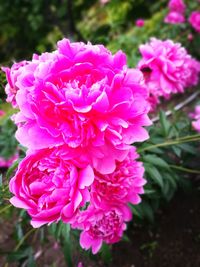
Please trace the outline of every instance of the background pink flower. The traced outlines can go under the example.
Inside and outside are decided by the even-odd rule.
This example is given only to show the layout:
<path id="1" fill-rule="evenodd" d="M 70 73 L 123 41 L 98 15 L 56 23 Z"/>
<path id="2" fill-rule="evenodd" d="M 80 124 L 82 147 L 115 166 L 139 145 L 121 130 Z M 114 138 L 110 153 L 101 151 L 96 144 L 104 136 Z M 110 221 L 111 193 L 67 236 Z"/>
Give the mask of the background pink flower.
<path id="1" fill-rule="evenodd" d="M 101 171 L 105 173 L 112 172 L 115 167 L 115 159 L 122 160 L 127 154 L 116 150 L 123 151 L 129 148 L 128 146 L 134 142 L 140 142 L 148 139 L 148 132 L 142 127 L 149 125 L 150 121 L 147 115 L 149 110 L 149 106 L 146 100 L 147 96 L 147 91 L 143 84 L 143 74 L 138 70 L 127 68 L 125 54 L 120 51 L 113 56 L 104 46 L 79 43 L 70 43 L 68 39 L 64 39 L 58 43 L 58 49 L 52 53 L 45 53 L 40 56 L 34 56 L 32 61 L 22 67 L 22 71 L 17 80 L 16 85 L 18 89 L 16 96 L 16 100 L 20 110 L 18 114 L 13 117 L 18 127 L 16 136 L 21 144 L 31 149 L 39 149 L 66 144 L 71 148 L 80 148 L 85 149 L 85 153 L 92 156 L 94 165 L 97 169 L 101 167 Z M 104 158 L 104 165 L 100 162 Z"/>
<path id="2" fill-rule="evenodd" d="M 190 117 L 193 119 L 195 120 L 192 122 L 192 124 L 193 128 L 198 132 L 200 133 L 200 105 L 197 105 L 195 108 L 194 113 L 190 113 Z"/>
<path id="3" fill-rule="evenodd" d="M 13 163 L 17 160 L 18 160 L 19 156 L 19 154 L 17 153 L 15 154 L 8 159 L 2 158 L 4 157 L 0 157 L 0 167 L 9 168 L 11 166 L 12 166 Z"/>
<path id="4" fill-rule="evenodd" d="M 186 6 L 183 0 L 170 0 L 168 6 L 170 10 L 171 11 L 175 11 L 183 14 L 185 12 L 186 8 Z"/>
<path id="5" fill-rule="evenodd" d="M 89 199 L 88 185 L 90 186 L 94 178 L 94 174 L 92 168 L 87 163 L 83 163 L 78 159 L 71 158 L 71 155 L 64 149 L 55 148 L 50 150 L 46 149 L 41 150 L 29 155 L 21 162 L 15 175 L 10 182 L 10 190 L 14 195 L 10 201 L 14 206 L 26 209 L 32 219 L 31 223 L 33 227 L 38 227 L 44 224 L 49 223 L 56 222 L 61 219 L 67 223 L 75 214 L 79 208 L 84 205 Z"/>
<path id="6" fill-rule="evenodd" d="M 200 63 L 194 59 L 187 53 L 186 49 L 182 47 L 180 43 L 175 43 L 171 40 L 162 41 L 155 38 L 152 38 L 149 43 L 140 46 L 140 51 L 142 58 L 137 66 L 144 72 L 145 83 L 149 90 L 150 95 L 155 103 L 159 97 L 163 97 L 167 99 L 171 96 L 171 94 L 183 92 L 186 88 L 197 84 L 199 79 L 200 67 Z"/>
<path id="7" fill-rule="evenodd" d="M 197 32 L 200 32 L 200 13 L 199 11 L 195 11 L 193 12 L 192 12 L 189 18 L 189 22 L 192 26 Z"/>
<path id="8" fill-rule="evenodd" d="M 168 13 L 164 20 L 165 23 L 177 24 L 185 22 L 185 18 L 184 15 L 181 14 L 181 13 L 174 11 L 172 11 Z"/>
<path id="9" fill-rule="evenodd" d="M 5 89 L 7 96 L 7 102 L 10 102 L 15 109 L 17 106 L 16 99 L 16 95 L 19 88 L 18 88 L 16 83 L 17 83 L 18 76 L 21 74 L 22 70 L 21 66 L 22 67 L 25 66 L 27 63 L 27 61 L 20 61 L 22 62 L 14 63 L 11 68 L 5 67 L 2 68 L 2 69 L 6 74 L 6 76 L 8 83 L 5 88 Z"/>
<path id="10" fill-rule="evenodd" d="M 135 23 L 137 27 L 143 27 L 145 22 L 143 19 L 137 19 Z"/>
<path id="11" fill-rule="evenodd" d="M 86 249 L 92 248 L 92 253 L 95 254 L 99 251 L 101 247 L 103 242 L 110 244 L 117 242 L 120 240 L 123 234 L 124 230 L 126 230 L 126 222 L 131 220 L 132 215 L 130 209 L 124 205 L 119 206 L 111 206 L 106 209 L 98 209 L 90 205 L 87 210 L 79 214 L 76 219 L 75 227 L 79 229 L 83 230 L 80 236 L 80 244 L 82 248 Z"/>
<path id="12" fill-rule="evenodd" d="M 139 157 L 134 147 L 132 147 L 127 157 L 121 162 L 117 162 L 116 167 L 113 173 L 105 175 L 95 172 L 95 179 L 91 187 L 91 201 L 94 205 L 99 206 L 108 205 L 116 205 L 117 203 L 121 204 L 131 202 L 129 203 L 136 204 L 140 203 L 141 199 L 139 195 L 144 193 L 143 187 L 146 182 L 143 177 L 144 173 L 144 169 L 142 163 L 135 160 Z"/>

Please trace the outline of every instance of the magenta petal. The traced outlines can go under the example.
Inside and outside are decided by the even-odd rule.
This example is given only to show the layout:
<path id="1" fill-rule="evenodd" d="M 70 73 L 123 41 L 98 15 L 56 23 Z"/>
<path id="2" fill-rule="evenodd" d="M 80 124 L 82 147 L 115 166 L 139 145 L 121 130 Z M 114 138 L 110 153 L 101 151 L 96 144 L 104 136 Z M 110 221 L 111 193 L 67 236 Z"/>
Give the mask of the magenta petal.
<path id="1" fill-rule="evenodd" d="M 92 247 L 92 253 L 95 254 L 99 251 L 102 245 L 102 239 L 98 238 L 100 239 L 97 239 L 93 242 Z"/>
<path id="2" fill-rule="evenodd" d="M 87 250 L 88 249 L 91 247 L 93 240 L 87 232 L 83 231 L 80 235 L 80 244 L 82 248 Z"/>
<path id="3" fill-rule="evenodd" d="M 93 183 L 94 179 L 94 173 L 92 168 L 89 164 L 88 166 L 79 172 L 79 187 L 80 189 L 84 189 L 86 186 L 90 186 Z"/>
<path id="4" fill-rule="evenodd" d="M 32 219 L 30 222 L 33 228 L 38 228 L 50 222 L 48 221 L 39 221 Z"/>
<path id="5" fill-rule="evenodd" d="M 31 206 L 27 205 L 27 203 L 26 203 L 22 200 L 21 200 L 18 198 L 14 196 L 10 199 L 10 203 L 14 206 L 18 208 L 29 209 L 30 207 Z"/>

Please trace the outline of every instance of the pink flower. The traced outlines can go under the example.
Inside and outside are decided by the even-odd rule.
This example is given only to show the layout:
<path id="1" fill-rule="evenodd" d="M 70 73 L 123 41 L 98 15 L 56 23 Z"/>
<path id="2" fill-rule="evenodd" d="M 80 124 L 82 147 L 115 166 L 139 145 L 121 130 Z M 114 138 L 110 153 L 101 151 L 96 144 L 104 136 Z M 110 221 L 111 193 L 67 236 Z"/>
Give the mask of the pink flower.
<path id="1" fill-rule="evenodd" d="M 0 167 L 7 168 L 8 168 L 13 165 L 13 164 L 17 159 L 18 161 L 19 155 L 17 152 L 16 154 L 15 154 L 8 159 L 6 159 L 2 157 L 0 157 Z"/>
<path id="2" fill-rule="evenodd" d="M 73 226 L 82 230 L 83 230 L 80 236 L 80 244 L 82 248 L 86 249 L 92 248 L 92 253 L 95 254 L 99 251 L 101 247 L 103 242 L 110 244 L 117 242 L 120 240 L 123 234 L 124 230 L 126 230 L 126 226 L 125 222 L 130 221 L 132 216 L 130 209 L 125 205 L 110 207 L 106 209 L 98 209 L 90 205 L 87 210 L 80 213 L 77 217 L 75 225 Z"/>
<path id="3" fill-rule="evenodd" d="M 167 23 L 173 24 L 177 24 L 185 22 L 185 18 L 184 15 L 183 15 L 180 13 L 175 11 L 171 11 L 171 13 L 170 11 L 166 17 L 165 16 L 164 22 Z"/>
<path id="4" fill-rule="evenodd" d="M 6 74 L 6 76 L 8 83 L 6 86 L 5 90 L 7 95 L 7 102 L 10 102 L 14 108 L 17 108 L 16 97 L 17 92 L 19 88 L 17 86 L 17 81 L 18 77 L 22 72 L 22 67 L 26 65 L 27 63 L 27 61 L 20 61 L 22 62 L 14 63 L 11 68 L 6 67 L 2 67 L 2 69 Z"/>
<path id="5" fill-rule="evenodd" d="M 191 113 L 190 116 L 193 120 L 194 118 L 194 121 L 192 123 L 193 128 L 198 132 L 200 133 L 200 105 L 197 105 L 195 108 L 195 109 L 194 113 Z"/>
<path id="6" fill-rule="evenodd" d="M 145 22 L 143 19 L 137 19 L 135 23 L 137 27 L 143 27 Z"/>
<path id="7" fill-rule="evenodd" d="M 193 12 L 192 12 L 189 18 L 189 22 L 194 29 L 198 32 L 200 33 L 200 13 L 199 11 L 195 11 Z"/>
<path id="8" fill-rule="evenodd" d="M 32 61 L 20 68 L 21 73 L 17 78 L 16 86 L 19 88 L 16 95 L 16 100 L 20 110 L 18 114 L 13 117 L 18 127 L 16 136 L 20 143 L 30 149 L 41 149 L 49 147 L 67 144 L 71 148 L 82 149 L 87 154 L 91 156 L 94 167 L 104 173 L 108 173 L 113 171 L 115 167 L 115 160 L 122 160 L 127 155 L 130 143 L 145 141 L 148 137 L 148 133 L 143 127 L 151 124 L 147 114 L 149 110 L 149 106 L 146 100 L 148 94 L 146 89 L 143 85 L 143 75 L 139 70 L 129 69 L 126 64 L 126 55 L 120 51 L 113 56 L 104 46 L 79 43 L 70 43 L 68 39 L 64 39 L 58 43 L 58 49 L 52 53 L 45 53 L 40 56 L 34 56 Z"/>
<path id="9" fill-rule="evenodd" d="M 19 165 L 17 172 L 10 182 L 10 190 L 14 195 L 10 201 L 15 207 L 27 209 L 28 214 L 32 217 L 31 223 L 33 227 L 39 227 L 44 224 L 49 223 L 56 222 L 61 219 L 65 222 L 69 222 L 77 212 L 80 207 L 84 206 L 89 197 L 88 187 L 93 183 L 94 175 L 92 168 L 86 163 L 80 159 L 76 159 L 64 148 L 44 149 L 36 152 L 36 153 L 28 155 Z"/>
<path id="10" fill-rule="evenodd" d="M 5 114 L 6 113 L 2 110 L 0 110 L 0 117 L 4 116 Z"/>
<path id="11" fill-rule="evenodd" d="M 127 203 L 129 202 L 133 204 L 137 204 L 141 202 L 141 199 L 139 195 L 144 193 L 143 187 L 146 182 L 143 177 L 144 173 L 144 169 L 142 163 L 135 160 L 139 157 L 134 147 L 132 147 L 128 155 L 125 160 L 121 162 L 117 162 L 116 168 L 112 174 L 103 175 L 97 172 L 95 174 L 95 178 L 94 182 L 91 186 L 91 199 L 92 203 L 96 206 L 101 206 L 114 205 L 117 203 Z"/>
<path id="12" fill-rule="evenodd" d="M 183 92 L 186 87 L 192 86 L 197 84 L 198 82 L 200 70 L 200 63 L 194 59 L 187 53 L 186 49 L 182 47 L 180 43 L 175 43 L 171 40 L 162 41 L 155 38 L 152 38 L 149 43 L 140 46 L 140 51 L 142 58 L 138 65 L 141 71 L 145 73 L 145 83 L 149 90 L 150 95 L 155 101 L 161 96 L 167 99 L 171 96 L 171 94 Z"/>
<path id="13" fill-rule="evenodd" d="M 182 13 L 184 13 L 186 9 L 186 4 L 185 6 L 184 1 L 180 0 L 170 0 L 168 5 L 168 9 L 169 7 L 170 11 L 174 11 L 180 13 L 184 14 Z"/>

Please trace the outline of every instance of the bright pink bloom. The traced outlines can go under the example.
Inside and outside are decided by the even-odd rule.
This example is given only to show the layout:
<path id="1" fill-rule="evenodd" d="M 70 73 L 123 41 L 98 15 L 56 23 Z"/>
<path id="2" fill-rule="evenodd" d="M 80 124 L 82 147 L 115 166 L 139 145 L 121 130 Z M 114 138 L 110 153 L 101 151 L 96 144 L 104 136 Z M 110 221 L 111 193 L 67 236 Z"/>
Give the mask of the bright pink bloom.
<path id="1" fill-rule="evenodd" d="M 172 11 L 168 13 L 164 20 L 165 23 L 175 24 L 179 24 L 185 22 L 185 18 L 184 15 L 181 14 L 181 13 L 174 11 Z"/>
<path id="2" fill-rule="evenodd" d="M 33 227 L 39 227 L 44 224 L 49 223 L 56 222 L 61 219 L 65 222 L 69 222 L 76 213 L 80 207 L 84 206 L 87 201 L 89 201 L 89 195 L 88 188 L 92 183 L 94 179 L 94 174 L 92 168 L 86 163 L 81 161 L 81 159 L 74 159 L 64 147 L 62 149 L 58 148 L 52 149 L 44 149 L 36 152 L 36 153 L 28 155 L 19 165 L 17 172 L 10 182 L 10 190 L 14 195 L 10 201 L 14 206 L 26 209 L 32 219 L 31 223 Z"/>
<path id="3" fill-rule="evenodd" d="M 140 53 L 142 54 L 142 58 L 137 66 L 144 72 L 145 82 L 149 90 L 150 96 L 153 96 L 153 100 L 159 99 L 161 96 L 167 99 L 173 94 L 176 93 L 183 92 L 186 87 L 192 86 L 197 84 L 198 82 L 200 70 L 200 63 L 194 59 L 187 53 L 186 49 L 182 47 L 180 43 L 175 43 L 171 40 L 162 41 L 155 38 L 152 38 L 149 43 L 140 46 Z"/>
<path id="4" fill-rule="evenodd" d="M 196 31 L 200 33 L 200 11 L 196 11 L 192 12 L 189 18 L 189 21 L 192 26 Z"/>
<path id="5" fill-rule="evenodd" d="M 8 83 L 5 88 L 5 89 L 7 96 L 7 102 L 10 102 L 15 109 L 17 106 L 16 99 L 16 95 L 19 88 L 18 89 L 17 82 L 18 77 L 22 72 L 22 67 L 26 65 L 27 63 L 27 61 L 20 61 L 22 62 L 14 63 L 11 68 L 6 67 L 2 67 L 2 69 L 6 74 L 6 76 Z"/>
<path id="6" fill-rule="evenodd" d="M 99 251 L 101 247 L 103 242 L 110 244 L 117 242 L 120 240 L 123 234 L 124 230 L 126 230 L 126 222 L 131 220 L 132 215 L 130 209 L 124 205 L 119 206 L 109 207 L 102 209 L 98 209 L 90 205 L 87 210 L 82 212 L 77 216 L 75 225 L 73 227 L 83 230 L 80 236 L 80 244 L 82 248 L 86 249 L 92 248 L 92 253 L 95 254 Z"/>
<path id="7" fill-rule="evenodd" d="M 19 89 L 16 96 L 17 105 L 19 106 L 20 112 L 14 117 L 18 127 L 16 136 L 20 143 L 30 149 L 39 149 L 66 144 L 71 148 L 81 149 L 85 150 L 85 153 L 91 155 L 94 167 L 101 168 L 101 172 L 106 173 L 112 172 L 115 167 L 115 159 L 122 161 L 128 152 L 125 152 L 133 142 L 140 142 L 148 139 L 148 132 L 142 127 L 149 125 L 150 121 L 147 115 L 149 110 L 149 106 L 146 100 L 148 94 L 143 84 L 143 75 L 139 70 L 129 69 L 126 64 L 126 55 L 120 51 L 113 56 L 103 45 L 95 45 L 80 43 L 70 43 L 68 39 L 64 39 L 58 43 L 58 49 L 52 53 L 45 53 L 40 56 L 34 56 L 33 60 L 21 68 L 21 75 L 18 76 L 16 85 Z M 100 162 L 103 158 L 104 163 Z"/>
<path id="8" fill-rule="evenodd" d="M 136 26 L 139 27 L 143 27 L 145 22 L 143 19 L 137 19 L 136 22 Z"/>
<path id="9" fill-rule="evenodd" d="M 112 174 L 103 175 L 97 172 L 95 174 L 95 178 L 94 182 L 91 187 L 91 202 L 97 206 L 101 206 L 114 205 L 117 203 L 127 203 L 129 202 L 133 204 L 137 204 L 141 202 L 141 199 L 139 195 L 144 193 L 143 187 L 146 182 L 143 177 L 144 173 L 143 163 L 135 160 L 139 157 L 134 147 L 132 147 L 128 155 L 125 160 L 121 162 L 117 162 L 116 168 Z"/>
<path id="10" fill-rule="evenodd" d="M 180 13 L 184 14 L 182 13 L 184 13 L 186 9 L 186 5 L 185 5 L 183 0 L 170 0 L 168 6 L 168 7 L 170 11 L 174 11 Z"/>
<path id="11" fill-rule="evenodd" d="M 11 157 L 12 158 L 6 159 L 2 157 L 0 157 L 0 167 L 9 168 L 11 166 L 12 166 L 13 163 L 17 160 L 18 160 L 19 156 L 19 154 L 17 153 L 15 154 Z"/>
<path id="12" fill-rule="evenodd" d="M 195 109 L 194 113 L 191 113 L 190 116 L 193 120 L 194 118 L 194 121 L 192 123 L 193 128 L 198 132 L 200 133 L 200 105 L 197 105 L 195 108 Z"/>

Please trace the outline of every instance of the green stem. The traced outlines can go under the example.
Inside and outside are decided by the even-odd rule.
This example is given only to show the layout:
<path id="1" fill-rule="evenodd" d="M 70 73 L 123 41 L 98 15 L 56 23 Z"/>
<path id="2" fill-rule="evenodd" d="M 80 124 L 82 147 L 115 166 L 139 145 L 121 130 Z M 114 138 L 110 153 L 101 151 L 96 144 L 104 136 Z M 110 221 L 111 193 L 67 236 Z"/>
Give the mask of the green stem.
<path id="1" fill-rule="evenodd" d="M 200 170 L 191 169 L 180 166 L 173 165 L 169 165 L 171 168 L 186 172 L 190 173 L 199 174 L 200 174 Z"/>
<path id="2" fill-rule="evenodd" d="M 199 138 L 187 139 L 178 139 L 170 141 L 168 141 L 166 142 L 153 145 L 151 145 L 147 147 L 140 149 L 138 149 L 138 151 L 139 153 L 145 151 L 160 147 L 164 147 L 167 146 L 180 144 L 190 142 L 198 141 L 200 140 L 200 136 Z"/>
<path id="3" fill-rule="evenodd" d="M 0 210 L 0 214 L 4 212 L 12 206 L 11 204 L 4 207 L 4 208 Z"/>
<path id="4" fill-rule="evenodd" d="M 35 228 L 31 228 L 33 229 L 29 230 L 29 232 L 27 232 L 24 236 L 19 242 L 14 249 L 15 252 L 18 250 L 23 243 L 29 236 L 30 235 L 32 235 L 30 234 L 36 230 Z"/>

